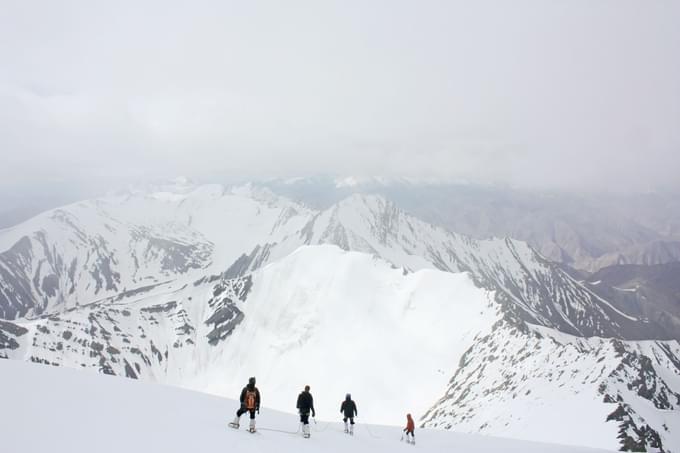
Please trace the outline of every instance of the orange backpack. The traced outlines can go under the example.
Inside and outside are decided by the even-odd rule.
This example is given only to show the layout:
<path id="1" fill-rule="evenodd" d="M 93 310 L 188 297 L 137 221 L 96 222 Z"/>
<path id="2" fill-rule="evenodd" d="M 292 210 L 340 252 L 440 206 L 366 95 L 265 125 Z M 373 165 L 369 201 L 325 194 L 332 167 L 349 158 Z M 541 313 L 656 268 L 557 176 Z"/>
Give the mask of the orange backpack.
<path id="1" fill-rule="evenodd" d="M 256 393 L 255 391 L 247 390 L 246 393 L 245 398 L 244 400 L 246 409 L 251 410 L 255 410 L 256 408 Z"/>

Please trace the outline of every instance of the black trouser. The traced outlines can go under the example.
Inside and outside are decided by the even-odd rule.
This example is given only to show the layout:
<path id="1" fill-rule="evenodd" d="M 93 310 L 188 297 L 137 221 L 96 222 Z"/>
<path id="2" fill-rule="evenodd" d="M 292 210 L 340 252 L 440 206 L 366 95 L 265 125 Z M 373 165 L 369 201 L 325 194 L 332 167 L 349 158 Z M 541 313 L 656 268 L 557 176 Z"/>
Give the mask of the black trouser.
<path id="1" fill-rule="evenodd" d="M 244 413 L 249 412 L 250 412 L 250 419 L 255 419 L 255 409 L 252 409 L 250 410 L 244 407 L 242 407 L 236 412 L 237 417 L 241 417 Z"/>
<path id="2" fill-rule="evenodd" d="M 304 424 L 305 425 L 309 424 L 309 412 L 300 412 L 300 422 Z"/>
<path id="3" fill-rule="evenodd" d="M 349 417 L 345 416 L 343 419 L 343 422 L 346 423 L 347 423 L 348 418 L 350 420 L 350 424 L 354 425 L 355 424 L 354 421 L 354 417 Z"/>

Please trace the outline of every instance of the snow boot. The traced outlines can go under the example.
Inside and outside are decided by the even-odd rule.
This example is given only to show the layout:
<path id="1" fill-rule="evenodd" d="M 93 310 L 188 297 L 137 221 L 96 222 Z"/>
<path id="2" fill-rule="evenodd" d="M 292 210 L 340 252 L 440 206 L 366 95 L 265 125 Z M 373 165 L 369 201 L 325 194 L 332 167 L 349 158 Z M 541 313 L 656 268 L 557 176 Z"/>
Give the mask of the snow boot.
<path id="1" fill-rule="evenodd" d="M 354 425 L 352 424 L 350 425 L 349 434 L 353 436 L 354 432 Z"/>
<path id="2" fill-rule="evenodd" d="M 346 421 L 344 424 L 344 433 L 349 433 L 348 425 Z"/>
<path id="3" fill-rule="evenodd" d="M 256 431 L 256 424 L 255 419 L 251 419 L 250 421 L 249 430 L 251 433 L 255 433 Z"/>
<path id="4" fill-rule="evenodd" d="M 310 436 L 310 427 L 308 424 L 304 424 L 303 427 L 303 437 L 305 438 L 309 438 Z"/>
<path id="5" fill-rule="evenodd" d="M 235 429 L 239 429 L 240 425 L 239 423 L 240 419 L 240 417 L 236 416 L 238 417 L 235 417 L 234 421 L 230 423 L 229 424 L 230 427 Z"/>

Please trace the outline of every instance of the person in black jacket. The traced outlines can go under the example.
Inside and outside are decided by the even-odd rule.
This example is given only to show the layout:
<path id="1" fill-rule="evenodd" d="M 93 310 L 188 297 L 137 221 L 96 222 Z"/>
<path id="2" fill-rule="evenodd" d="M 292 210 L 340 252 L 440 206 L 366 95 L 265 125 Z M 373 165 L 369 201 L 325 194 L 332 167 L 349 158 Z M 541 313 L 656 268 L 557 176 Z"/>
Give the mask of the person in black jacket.
<path id="1" fill-rule="evenodd" d="M 340 412 L 343 413 L 343 421 L 345 425 L 345 431 L 343 432 L 353 435 L 354 424 L 354 417 L 358 415 L 358 414 L 355 402 L 351 398 L 351 394 L 347 393 L 345 399 L 341 405 Z M 349 418 L 350 423 L 349 428 L 347 422 Z"/>
<path id="2" fill-rule="evenodd" d="M 255 432 L 255 412 L 259 413 L 261 398 L 259 390 L 255 385 L 256 381 L 255 377 L 250 377 L 247 385 L 243 389 L 240 396 L 240 407 L 237 411 L 234 422 L 229 425 L 237 430 L 239 427 L 240 416 L 247 412 L 250 412 L 250 424 L 249 429 L 251 432 Z"/>
<path id="3" fill-rule="evenodd" d="M 302 425 L 302 430 L 303 436 L 307 438 L 310 437 L 309 420 L 310 411 L 313 418 L 315 415 L 315 411 L 313 402 L 313 398 L 311 394 L 309 385 L 306 385 L 304 391 L 299 394 L 297 401 L 297 408 L 299 412 L 300 416 L 300 421 Z"/>

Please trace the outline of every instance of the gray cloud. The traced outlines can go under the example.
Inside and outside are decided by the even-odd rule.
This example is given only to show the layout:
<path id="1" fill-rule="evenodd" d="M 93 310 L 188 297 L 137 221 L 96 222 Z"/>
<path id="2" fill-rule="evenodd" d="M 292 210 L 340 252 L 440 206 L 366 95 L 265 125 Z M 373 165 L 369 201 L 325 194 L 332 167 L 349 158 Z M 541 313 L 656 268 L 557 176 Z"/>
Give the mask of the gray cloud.
<path id="1" fill-rule="evenodd" d="M 59 182 L 96 186 L 185 174 L 197 178 L 273 177 L 317 173 L 437 177 L 545 188 L 639 190 L 679 187 L 680 126 L 680 3 L 672 1 L 602 1 L 358 2 L 42 2 L 4 2 L 0 19 L 0 185 L 4 188 Z"/>

